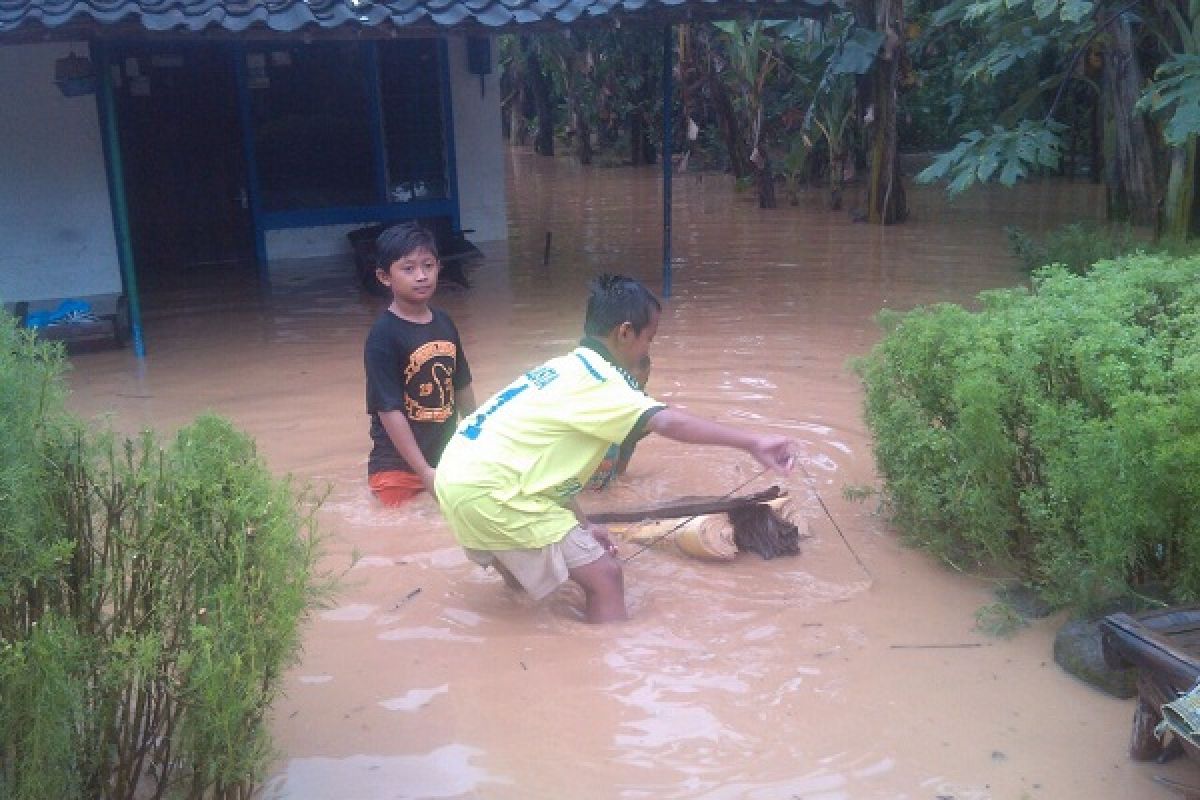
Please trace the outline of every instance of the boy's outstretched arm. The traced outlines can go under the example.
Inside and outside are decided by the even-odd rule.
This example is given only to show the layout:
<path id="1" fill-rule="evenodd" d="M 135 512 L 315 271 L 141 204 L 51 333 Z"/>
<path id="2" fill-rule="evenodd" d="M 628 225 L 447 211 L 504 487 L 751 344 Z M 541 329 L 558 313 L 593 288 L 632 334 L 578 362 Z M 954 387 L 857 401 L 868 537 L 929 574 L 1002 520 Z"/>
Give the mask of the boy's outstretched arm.
<path id="1" fill-rule="evenodd" d="M 473 413 L 477 408 L 477 404 L 472 385 L 469 384 L 455 390 L 455 407 L 460 420 Z"/>
<path id="2" fill-rule="evenodd" d="M 420 479 L 429 493 L 433 494 L 434 469 L 427 462 L 414 436 L 412 429 L 404 412 L 399 410 L 377 412 L 381 422 L 398 453 Z"/>
<path id="3" fill-rule="evenodd" d="M 785 436 L 770 434 L 760 434 L 715 422 L 673 408 L 665 408 L 652 415 L 646 423 L 646 430 L 680 442 L 731 447 L 743 450 L 750 454 L 764 466 L 785 473 L 790 472 L 798 454 L 798 446 L 795 441 Z"/>

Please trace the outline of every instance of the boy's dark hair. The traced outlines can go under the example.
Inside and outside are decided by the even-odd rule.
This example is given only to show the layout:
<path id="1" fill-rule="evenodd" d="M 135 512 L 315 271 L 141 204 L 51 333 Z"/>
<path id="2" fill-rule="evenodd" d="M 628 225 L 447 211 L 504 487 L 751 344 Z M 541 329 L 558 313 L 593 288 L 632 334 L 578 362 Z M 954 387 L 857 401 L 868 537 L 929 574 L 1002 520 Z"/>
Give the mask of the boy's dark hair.
<path id="1" fill-rule="evenodd" d="M 587 336 L 602 337 L 624 322 L 630 322 L 635 333 L 640 333 L 649 323 L 655 314 L 661 311 L 661 305 L 651 292 L 637 280 L 622 275 L 602 274 L 591 281 L 585 320 L 584 331 Z"/>
<path id="2" fill-rule="evenodd" d="M 432 232 L 418 222 L 402 222 L 386 228 L 376 239 L 375 248 L 378 266 L 386 271 L 395 262 L 406 257 L 418 249 L 428 250 L 436 259 L 438 255 L 436 240 Z"/>

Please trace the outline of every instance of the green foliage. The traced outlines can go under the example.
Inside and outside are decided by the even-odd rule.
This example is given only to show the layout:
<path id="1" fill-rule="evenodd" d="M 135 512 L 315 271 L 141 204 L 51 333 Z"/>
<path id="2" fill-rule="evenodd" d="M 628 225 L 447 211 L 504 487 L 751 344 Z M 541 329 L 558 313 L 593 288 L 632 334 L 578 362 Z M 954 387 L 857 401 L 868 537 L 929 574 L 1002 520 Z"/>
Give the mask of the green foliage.
<path id="1" fill-rule="evenodd" d="M 1015 130 L 1006 130 L 997 124 L 988 135 L 978 130 L 970 132 L 951 150 L 937 156 L 932 164 L 916 177 L 920 183 L 931 183 L 944 180 L 949 182 L 947 189 L 950 194 L 960 193 L 977 182 L 985 183 L 995 177 L 1005 186 L 1011 186 L 1034 170 L 1058 167 L 1061 144 L 1059 134 L 1065 127 L 1056 123 L 1037 124 L 1026 120 L 1019 123 Z"/>
<path id="2" fill-rule="evenodd" d="M 65 415 L 65 389 L 60 376 L 65 368 L 61 345 L 39 342 L 29 330 L 18 328 L 11 316 L 0 312 L 0 533 L 0 606 L 11 604 L 25 593 L 43 588 L 55 581 L 62 563 L 70 556 L 71 543 L 49 516 L 49 498 L 53 485 L 51 464 L 47 462 L 46 453 L 55 451 L 68 437 L 70 424 Z M 6 630 L 0 622 L 0 637 L 12 637 L 18 629 Z M 27 631 L 30 620 L 22 621 L 20 631 Z"/>
<path id="3" fill-rule="evenodd" d="M 1004 228 L 1011 248 L 1028 272 L 1050 264 L 1060 264 L 1074 274 L 1081 275 L 1087 272 L 1095 263 L 1116 258 L 1131 253 L 1140 248 L 1144 249 L 1147 245 L 1136 237 L 1128 225 L 1102 226 L 1090 223 L 1072 223 L 1049 233 L 1039 241 L 1019 228 L 1013 227 Z"/>
<path id="4" fill-rule="evenodd" d="M 870 485 L 865 485 L 859 484 L 853 485 L 849 484 L 842 487 L 842 497 L 847 500 L 853 502 L 862 502 L 878 494 L 876 488 Z"/>
<path id="5" fill-rule="evenodd" d="M 1000 638 L 1011 638 L 1021 628 L 1028 624 L 1024 617 L 1010 605 L 998 601 L 981 607 L 975 613 L 975 629 L 988 635 Z"/>
<path id="6" fill-rule="evenodd" d="M 32 625 L 28 635 L 18 640 L 0 640 L 0 796 L 16 800 L 42 800 L 46 798 L 75 798 L 84 796 L 78 757 L 85 747 L 80 738 L 80 713 L 86 702 L 85 688 L 76 667 L 82 659 L 83 640 L 66 620 L 51 616 L 39 623 Z"/>
<path id="7" fill-rule="evenodd" d="M 6 321 L 0 327 L 10 358 L 0 364 L 6 404 L 0 414 L 9 441 L 22 440 L 20 470 L 5 460 L 6 490 L 0 501 L 0 516 L 21 523 L 0 529 L 0 555 L 6 590 L 0 597 L 0 796 L 21 800 L 51 797 L 132 798 L 152 786 L 171 797 L 247 797 L 272 756 L 264 716 L 279 689 L 281 672 L 298 653 L 300 622 L 322 587 L 312 575 L 317 553 L 313 503 L 289 483 L 272 477 L 256 454 L 252 441 L 217 417 L 203 416 L 164 447 L 149 432 L 132 441 L 108 434 L 88 436 L 62 407 L 61 361 L 56 351 L 29 339 Z M 48 541 L 50 555 L 38 555 L 32 548 Z M 38 502 L 38 514 L 19 506 Z"/>
<path id="8" fill-rule="evenodd" d="M 1007 72 L 1020 62 L 1040 54 L 1050 45 L 1051 37 L 1046 34 L 1036 34 L 1026 29 L 1024 38 L 1012 41 L 1000 41 L 982 53 L 979 59 L 966 69 L 965 75 L 968 80 L 994 79 Z"/>
<path id="9" fill-rule="evenodd" d="M 858 27 L 852 27 L 830 61 L 829 68 L 833 74 L 851 74 L 862 75 L 867 73 L 874 65 L 881 46 L 885 37 L 882 31 Z"/>
<path id="10" fill-rule="evenodd" d="M 994 291 L 979 295 L 983 310 L 975 314 L 950 304 L 881 317 L 890 332 L 859 366 L 866 388 L 866 415 L 894 524 L 910 539 L 952 562 L 993 562 L 1014 570 L 1053 603 L 1087 608 L 1148 583 L 1165 583 L 1180 602 L 1200 597 L 1200 259 L 1140 254 L 1095 265 L 1084 277 L 1057 265 L 1035 272 L 1033 291 Z"/>
<path id="11" fill-rule="evenodd" d="M 1008 86 L 963 80 L 973 61 L 969 50 L 974 38 L 969 32 L 957 30 L 952 34 L 929 26 L 927 14 L 917 16 L 910 27 L 915 36 L 907 43 L 908 57 L 913 69 L 907 85 L 899 97 L 902 113 L 897 121 L 900 148 L 905 151 L 943 150 L 952 147 L 964 133 L 992 125 L 1007 106 Z"/>
<path id="12" fill-rule="evenodd" d="M 1191 137 L 1200 134 L 1200 55 L 1176 54 L 1156 70 L 1154 82 L 1148 84 L 1137 105 L 1138 110 L 1162 114 L 1168 118 L 1162 132 L 1166 142 L 1173 146 L 1181 146 Z"/>
<path id="13" fill-rule="evenodd" d="M 989 20 L 999 15 L 1030 11 L 1039 20 L 1055 18 L 1074 23 L 1084 20 L 1094 12 L 1095 4 L 1086 0 L 968 0 L 968 2 L 948 6 L 946 10 L 952 13 L 956 5 L 962 7 L 962 19 L 973 22 Z"/>

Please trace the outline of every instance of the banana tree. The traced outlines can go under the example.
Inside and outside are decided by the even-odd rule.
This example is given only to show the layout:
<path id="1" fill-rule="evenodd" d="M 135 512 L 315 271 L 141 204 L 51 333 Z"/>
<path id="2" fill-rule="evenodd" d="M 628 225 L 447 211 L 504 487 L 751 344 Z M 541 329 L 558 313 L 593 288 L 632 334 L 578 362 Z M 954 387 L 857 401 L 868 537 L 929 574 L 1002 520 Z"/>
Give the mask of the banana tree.
<path id="1" fill-rule="evenodd" d="M 827 145 L 830 195 L 830 210 L 841 210 L 845 176 L 848 168 L 850 127 L 855 117 L 855 101 L 853 81 L 847 75 L 838 75 L 831 80 L 822 94 L 814 100 L 812 122 L 820 131 Z"/>
<path id="2" fill-rule="evenodd" d="M 849 166 L 850 140 L 857 119 L 856 80 L 874 67 L 880 46 L 884 38 L 882 33 L 854 25 L 849 15 L 841 15 L 830 28 L 817 31 L 821 38 L 804 40 L 798 52 L 811 63 L 824 63 L 824 69 L 806 113 L 803 129 L 806 133 L 814 125 L 824 137 L 827 150 L 830 187 L 830 209 L 841 210 L 845 175 Z M 872 120 L 868 119 L 863 122 L 868 125 Z"/>
<path id="3" fill-rule="evenodd" d="M 1197 137 L 1200 133 L 1200 2 L 1189 2 L 1188 14 L 1184 14 L 1181 8 L 1169 0 L 1160 6 L 1163 25 L 1159 37 L 1164 44 L 1174 44 L 1176 51 L 1156 70 L 1153 82 L 1147 87 L 1138 105 L 1139 109 L 1152 111 L 1164 117 L 1163 137 L 1169 148 L 1169 166 L 1163 212 L 1164 218 L 1163 232 L 1170 238 L 1184 239 L 1191 233 L 1196 203 L 1196 179 Z"/>
<path id="4" fill-rule="evenodd" d="M 1135 222 L 1155 225 L 1156 231 L 1177 239 L 1190 235 L 1196 204 L 1197 137 L 1200 133 L 1200 3 L 1195 0 L 1131 0 L 1117 7 L 1088 0 L 953 0 L 939 12 L 939 24 L 974 24 L 987 31 L 976 67 L 964 77 L 990 79 L 1009 72 L 1015 64 L 1044 58 L 1047 53 L 1069 53 L 1071 57 L 1060 60 L 1058 81 L 1042 83 L 1046 89 L 1057 87 L 1055 97 L 1042 119 L 1025 117 L 987 131 L 972 131 L 917 178 L 926 182 L 946 179 L 953 194 L 981 181 L 996 180 L 1008 185 L 1036 170 L 1057 167 L 1064 128 L 1053 116 L 1065 82 L 1076 79 L 1079 61 L 1098 41 L 1104 52 L 1103 95 L 1106 99 L 1105 113 L 1115 141 L 1110 172 L 1110 196 L 1118 198 Z M 1161 132 L 1144 122 L 1146 113 L 1160 117 Z M 1163 185 L 1159 173 L 1165 161 L 1167 176 Z"/>
<path id="5" fill-rule="evenodd" d="M 760 208 L 773 208 L 777 206 L 774 188 L 774 176 L 767 133 L 767 123 L 764 99 L 768 81 L 781 63 L 776 37 L 771 29 L 779 24 L 755 20 L 748 23 L 740 21 L 724 21 L 713 23 L 723 33 L 729 62 L 724 76 L 732 85 L 742 119 L 742 130 L 748 133 L 748 159 L 755 169 L 759 204 Z"/>

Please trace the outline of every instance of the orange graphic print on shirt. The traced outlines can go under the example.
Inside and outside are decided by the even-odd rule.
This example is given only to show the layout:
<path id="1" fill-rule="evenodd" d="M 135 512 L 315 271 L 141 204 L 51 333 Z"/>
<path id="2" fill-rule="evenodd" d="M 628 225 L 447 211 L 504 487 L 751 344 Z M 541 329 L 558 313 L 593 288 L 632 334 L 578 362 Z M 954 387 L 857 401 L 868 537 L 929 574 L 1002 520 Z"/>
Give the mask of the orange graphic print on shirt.
<path id="1" fill-rule="evenodd" d="M 443 422 L 452 417 L 454 410 L 454 398 L 453 375 L 457 357 L 456 348 L 452 341 L 436 340 L 426 343 L 414 351 L 404 372 L 405 386 L 405 408 L 407 416 L 414 421 Z"/>

